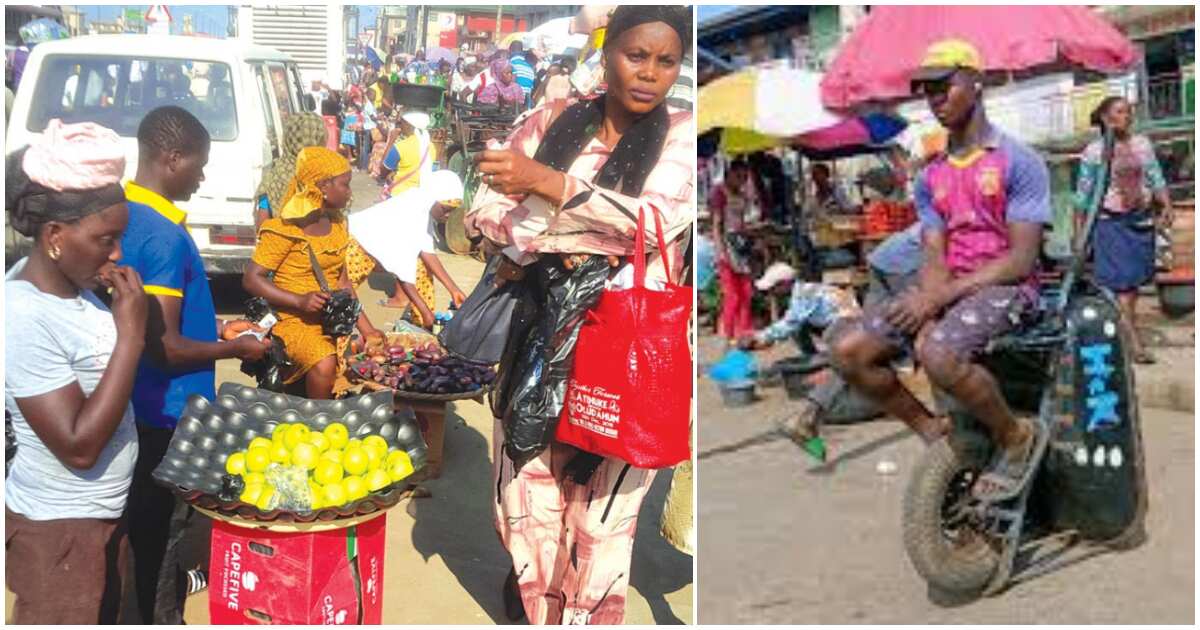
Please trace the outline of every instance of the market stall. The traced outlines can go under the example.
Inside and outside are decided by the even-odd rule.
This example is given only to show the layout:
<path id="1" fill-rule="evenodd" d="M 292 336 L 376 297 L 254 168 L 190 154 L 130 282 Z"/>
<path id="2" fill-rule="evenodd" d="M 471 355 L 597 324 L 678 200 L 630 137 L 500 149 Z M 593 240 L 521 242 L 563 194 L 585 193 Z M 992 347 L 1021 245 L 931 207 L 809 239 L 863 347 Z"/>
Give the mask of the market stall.
<path id="1" fill-rule="evenodd" d="M 902 164 L 890 158 L 898 149 L 891 141 L 907 127 L 904 120 L 885 110 L 865 110 L 856 114 L 823 108 L 818 95 L 822 74 L 788 68 L 753 68 L 719 78 L 700 89 L 699 132 L 709 136 L 713 154 L 702 161 L 702 179 L 719 184 L 729 163 L 735 159 L 786 159 L 792 166 L 775 174 L 788 180 L 783 186 L 766 184 L 760 178 L 771 169 L 755 168 L 752 195 L 762 201 L 766 189 L 775 189 L 768 208 L 754 208 L 743 231 L 753 243 L 752 270 L 755 276 L 773 262 L 784 261 L 823 282 L 863 290 L 867 284 L 866 257 L 875 244 L 916 219 L 905 197 L 905 185 L 894 186 L 894 181 L 908 178 Z M 872 167 L 885 173 L 882 178 L 853 175 L 849 182 L 857 192 L 851 205 L 834 209 L 824 207 L 807 192 L 810 169 L 801 165 L 823 163 L 838 177 L 846 173 L 866 173 Z M 755 317 L 777 319 L 782 306 L 775 300 L 758 297 Z M 711 287 L 701 300 L 702 308 L 712 306 L 718 294 Z M 701 209 L 702 224 L 708 223 L 707 209 Z M 881 179 L 890 182 L 886 187 L 878 185 Z"/>

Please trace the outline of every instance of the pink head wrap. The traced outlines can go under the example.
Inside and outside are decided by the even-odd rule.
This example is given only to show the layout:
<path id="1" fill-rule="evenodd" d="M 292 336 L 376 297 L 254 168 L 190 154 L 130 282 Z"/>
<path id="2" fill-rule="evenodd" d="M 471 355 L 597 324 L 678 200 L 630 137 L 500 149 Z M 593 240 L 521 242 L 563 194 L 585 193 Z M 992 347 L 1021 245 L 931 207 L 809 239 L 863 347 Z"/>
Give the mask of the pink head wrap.
<path id="1" fill-rule="evenodd" d="M 119 135 L 109 129 L 89 122 L 65 125 L 58 119 L 51 119 L 41 137 L 33 142 L 25 153 L 22 165 L 25 172 L 32 181 L 53 191 L 69 191 L 92 190 L 119 183 L 124 171 L 125 158 Z"/>

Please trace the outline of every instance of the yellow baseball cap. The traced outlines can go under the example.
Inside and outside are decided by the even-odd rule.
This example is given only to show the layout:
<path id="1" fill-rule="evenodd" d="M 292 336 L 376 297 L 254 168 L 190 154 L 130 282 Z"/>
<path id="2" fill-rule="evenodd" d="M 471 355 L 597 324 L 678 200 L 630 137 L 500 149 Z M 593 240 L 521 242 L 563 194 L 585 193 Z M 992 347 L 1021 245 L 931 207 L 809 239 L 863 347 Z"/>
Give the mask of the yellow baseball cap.
<path id="1" fill-rule="evenodd" d="M 934 43 L 927 48 L 920 64 L 910 80 L 914 84 L 930 81 L 938 81 L 946 79 L 956 71 L 962 69 L 968 69 L 983 73 L 984 67 L 982 57 L 976 48 L 969 42 L 959 39 L 945 39 Z"/>

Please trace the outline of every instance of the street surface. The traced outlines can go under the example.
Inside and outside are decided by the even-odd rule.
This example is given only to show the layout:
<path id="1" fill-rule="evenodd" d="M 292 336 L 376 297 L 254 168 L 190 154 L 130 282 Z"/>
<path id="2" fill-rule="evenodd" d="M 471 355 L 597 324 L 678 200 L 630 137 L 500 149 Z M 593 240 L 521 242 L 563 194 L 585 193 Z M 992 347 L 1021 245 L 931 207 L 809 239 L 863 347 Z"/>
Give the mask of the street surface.
<path id="1" fill-rule="evenodd" d="M 900 523 L 904 487 L 924 446 L 901 422 L 886 420 L 825 430 L 831 464 L 821 468 L 789 440 L 769 435 L 775 421 L 789 410 L 784 389 L 758 389 L 763 399 L 750 408 L 724 409 L 716 383 L 702 376 L 698 384 L 700 412 L 698 461 L 699 513 L 699 624 L 918 624 L 941 623 L 966 624 L 1133 624 L 1192 623 L 1194 618 L 1194 414 L 1143 408 L 1141 414 L 1150 489 L 1147 543 L 1133 551 L 1093 556 L 1010 588 L 996 597 L 953 607 L 932 603 L 925 584 L 911 566 L 902 545 Z M 701 366 L 720 357 L 720 341 L 705 336 L 701 341 Z M 883 460 L 897 463 L 897 473 L 882 476 L 875 468 Z"/>
<path id="2" fill-rule="evenodd" d="M 388 624 L 509 624 L 503 612 L 501 588 L 511 562 L 492 525 L 492 416 L 485 406 L 468 401 L 453 403 L 446 417 L 445 458 L 441 479 L 425 483 L 434 497 L 404 501 L 388 512 L 387 547 L 385 560 L 383 623 Z M 664 471 L 656 479 L 643 504 L 633 555 L 626 624 L 692 623 L 692 558 L 674 549 L 659 535 L 659 522 L 671 477 Z M 482 272 L 483 264 L 473 259 L 442 253 L 442 261 L 457 284 L 469 294 Z M 244 299 L 238 279 L 212 284 L 221 317 L 240 317 Z M 364 286 L 359 295 L 373 324 L 386 331 L 401 311 L 383 308 L 376 302 L 385 296 Z M 353 209 L 365 208 L 376 201 L 379 188 L 366 176 L 356 172 L 352 181 Z M 208 624 L 207 591 L 188 598 L 184 621 L 189 624 Z M 240 372 L 237 360 L 219 362 L 216 381 L 254 385 L 253 380 Z M 436 282 L 437 310 L 445 310 L 450 295 Z M 124 615 L 126 623 L 138 623 L 136 608 L 129 599 Z M 12 594 L 6 592 L 6 620 L 11 618 Z M 207 535 L 195 545 L 208 546 Z"/>

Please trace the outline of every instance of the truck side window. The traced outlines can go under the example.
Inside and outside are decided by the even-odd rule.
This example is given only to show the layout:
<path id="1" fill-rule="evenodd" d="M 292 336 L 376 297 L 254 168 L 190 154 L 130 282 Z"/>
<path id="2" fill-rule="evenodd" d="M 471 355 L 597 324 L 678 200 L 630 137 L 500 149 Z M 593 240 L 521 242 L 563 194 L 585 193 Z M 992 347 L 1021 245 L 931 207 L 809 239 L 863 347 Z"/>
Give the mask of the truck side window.
<path id="1" fill-rule="evenodd" d="M 281 137 L 276 128 L 272 101 L 264 64 L 254 64 L 254 74 L 261 101 L 261 109 L 270 147 L 271 159 L 277 158 L 280 153 L 280 145 Z"/>

